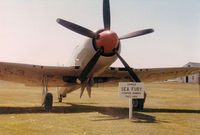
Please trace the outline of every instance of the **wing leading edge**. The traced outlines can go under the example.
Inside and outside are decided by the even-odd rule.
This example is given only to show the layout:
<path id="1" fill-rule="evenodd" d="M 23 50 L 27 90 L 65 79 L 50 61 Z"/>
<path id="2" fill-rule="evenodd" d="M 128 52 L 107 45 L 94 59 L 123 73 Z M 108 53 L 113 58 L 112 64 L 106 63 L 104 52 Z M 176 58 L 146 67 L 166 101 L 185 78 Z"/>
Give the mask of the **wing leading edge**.
<path id="1" fill-rule="evenodd" d="M 48 78 L 48 84 L 49 86 L 58 87 L 65 87 L 73 85 L 75 85 L 75 81 L 81 72 L 79 68 L 80 67 L 65 67 L 47 66 L 31 65 L 27 64 L 9 63 L 4 62 L 0 62 L 0 80 L 13 81 L 11 82 L 24 83 L 25 85 L 32 86 L 42 86 L 43 75 L 44 76 L 45 74 Z M 146 82 L 150 82 L 166 80 L 175 78 L 183 76 L 186 76 L 200 72 L 200 68 L 194 67 L 182 67 L 178 68 L 161 68 L 139 69 L 134 69 L 134 72 L 137 74 L 141 81 Z M 112 84 L 116 86 L 117 82 L 124 81 L 131 81 L 131 78 L 125 68 L 113 68 L 111 67 L 103 72 L 100 76 L 95 76 L 94 79 L 94 83 L 98 84 L 102 84 L 103 83 L 106 85 Z"/>
<path id="2" fill-rule="evenodd" d="M 136 73 L 142 82 L 147 82 L 162 81 L 170 79 L 178 78 L 179 77 L 191 75 L 200 72 L 200 68 L 196 67 L 176 67 L 172 68 L 158 68 L 140 69 L 133 69 L 135 73 Z M 102 77 L 115 78 L 112 80 L 123 81 L 132 81 L 129 79 L 131 79 L 129 75 L 126 70 L 127 69 L 121 68 L 111 68 L 107 70 L 101 75 Z"/>
<path id="3" fill-rule="evenodd" d="M 26 64 L 12 63 L 0 62 L 0 80 L 2 80 L 14 82 L 19 83 L 23 83 L 28 86 L 42 86 L 42 84 L 43 76 L 47 76 L 48 80 L 48 85 L 51 87 L 63 87 L 68 86 L 69 83 L 70 85 L 70 80 L 68 84 L 64 81 L 66 76 L 72 78 L 79 75 L 80 72 L 79 67 L 65 67 L 43 66 Z"/>

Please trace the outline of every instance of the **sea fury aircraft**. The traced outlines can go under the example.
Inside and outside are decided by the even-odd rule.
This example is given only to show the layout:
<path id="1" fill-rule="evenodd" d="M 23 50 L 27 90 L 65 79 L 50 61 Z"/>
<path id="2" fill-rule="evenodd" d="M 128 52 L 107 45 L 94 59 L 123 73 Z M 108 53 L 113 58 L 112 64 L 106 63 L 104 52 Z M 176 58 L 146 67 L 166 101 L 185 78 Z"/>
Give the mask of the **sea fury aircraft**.
<path id="1" fill-rule="evenodd" d="M 80 98 L 85 90 L 86 89 L 90 98 L 91 94 L 91 88 L 96 86 L 100 87 L 107 86 L 105 87 L 114 86 L 118 86 L 118 82 L 130 81 L 139 82 L 148 82 L 165 80 L 189 75 L 194 74 L 200 71 L 200 68 L 194 68 L 190 67 L 182 68 L 164 68 L 142 69 L 134 69 L 130 67 L 127 63 L 120 55 L 120 51 L 122 46 L 120 42 L 122 40 L 135 37 L 140 36 L 151 33 L 155 30 L 151 29 L 147 29 L 141 30 L 127 34 L 122 36 L 118 36 L 115 32 L 110 29 L 111 25 L 110 16 L 110 7 L 109 0 L 103 0 L 103 15 L 104 29 L 101 29 L 96 32 L 90 30 L 81 26 L 65 20 L 61 19 L 57 19 L 57 22 L 63 26 L 77 33 L 87 37 L 87 38 L 83 44 L 76 47 L 71 65 L 72 66 L 66 67 L 44 66 L 12 63 L 0 62 L 0 79 L 19 83 L 23 83 L 28 86 L 43 86 L 42 99 L 42 103 L 46 111 L 51 111 L 53 102 L 53 97 L 51 93 L 48 93 L 48 86 L 53 87 L 58 87 L 58 98 L 61 103 L 63 98 L 67 94 L 75 90 L 81 89 Z M 138 109 L 143 109 L 144 101 L 146 99 L 139 99 L 134 101 L 134 107 Z M 120 68 L 110 67 L 110 65 L 118 59 L 124 64 L 124 68 Z"/>

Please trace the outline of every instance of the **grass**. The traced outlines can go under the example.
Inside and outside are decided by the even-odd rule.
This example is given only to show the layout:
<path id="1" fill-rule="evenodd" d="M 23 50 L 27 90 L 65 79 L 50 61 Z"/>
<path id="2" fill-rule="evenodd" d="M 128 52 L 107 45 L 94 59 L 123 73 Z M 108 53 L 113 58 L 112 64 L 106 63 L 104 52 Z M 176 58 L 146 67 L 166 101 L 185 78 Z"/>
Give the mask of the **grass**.
<path id="1" fill-rule="evenodd" d="M 63 103 L 58 103 L 55 94 L 56 93 L 55 88 L 50 88 L 50 90 L 54 95 L 54 106 L 51 113 L 44 113 L 43 109 L 40 104 L 42 88 L 36 87 L 26 87 L 20 84 L 11 83 L 0 81 L 0 135 L 44 135 L 42 134 L 54 135 L 106 135 L 110 134 L 119 135 L 146 134 L 144 135 L 169 134 L 182 135 L 187 134 L 196 135 L 200 134 L 200 97 L 198 89 L 198 85 L 194 84 L 163 83 L 148 83 L 144 85 L 147 93 L 147 97 L 144 112 L 134 112 L 134 117 L 130 121 L 128 118 L 128 99 L 120 99 L 118 95 L 118 87 L 106 88 L 93 88 L 92 93 L 92 97 L 90 100 L 85 92 L 82 98 L 79 98 L 80 90 L 74 92 L 68 95 L 66 99 L 63 100 Z"/>

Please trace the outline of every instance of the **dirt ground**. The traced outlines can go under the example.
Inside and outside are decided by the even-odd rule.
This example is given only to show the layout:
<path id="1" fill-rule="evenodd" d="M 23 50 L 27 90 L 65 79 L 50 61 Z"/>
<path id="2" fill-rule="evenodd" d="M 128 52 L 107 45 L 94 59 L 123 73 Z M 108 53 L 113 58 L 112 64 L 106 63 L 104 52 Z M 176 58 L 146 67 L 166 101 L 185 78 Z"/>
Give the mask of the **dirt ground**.
<path id="1" fill-rule="evenodd" d="M 107 135 L 111 134 L 116 135 L 131 135 L 135 134 L 140 135 L 183 135 L 196 135 L 200 134 L 200 101 L 199 86 L 195 84 L 162 83 L 145 83 L 145 89 L 147 93 L 147 97 L 144 111 L 140 112 L 134 112 L 132 120 L 128 119 L 128 99 L 121 99 L 118 95 L 118 87 L 106 88 L 92 88 L 92 99 L 88 98 L 86 91 L 82 98 L 79 98 L 80 90 L 78 90 L 68 95 L 63 101 L 63 103 L 57 103 L 55 87 L 50 89 L 54 96 L 54 106 L 51 113 L 45 113 L 40 105 L 41 99 L 42 88 L 36 87 L 26 87 L 20 84 L 11 83 L 0 81 L 0 135 L 58 135 Z"/>

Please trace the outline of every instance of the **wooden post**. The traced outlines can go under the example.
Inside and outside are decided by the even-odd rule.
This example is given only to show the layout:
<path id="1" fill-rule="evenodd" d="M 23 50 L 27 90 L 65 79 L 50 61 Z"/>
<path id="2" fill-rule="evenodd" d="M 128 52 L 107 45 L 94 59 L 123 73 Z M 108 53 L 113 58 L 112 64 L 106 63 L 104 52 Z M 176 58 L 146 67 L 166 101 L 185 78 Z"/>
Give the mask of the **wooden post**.
<path id="1" fill-rule="evenodd" d="M 199 86 L 199 96 L 200 94 L 200 72 L 199 74 L 198 82 Z"/>
<path id="2" fill-rule="evenodd" d="M 131 108 L 133 108 L 132 99 L 133 98 L 129 98 L 129 119 L 133 119 L 132 118 L 133 109 Z"/>

